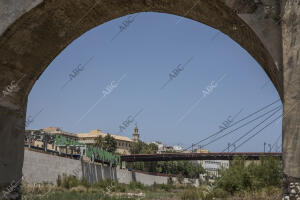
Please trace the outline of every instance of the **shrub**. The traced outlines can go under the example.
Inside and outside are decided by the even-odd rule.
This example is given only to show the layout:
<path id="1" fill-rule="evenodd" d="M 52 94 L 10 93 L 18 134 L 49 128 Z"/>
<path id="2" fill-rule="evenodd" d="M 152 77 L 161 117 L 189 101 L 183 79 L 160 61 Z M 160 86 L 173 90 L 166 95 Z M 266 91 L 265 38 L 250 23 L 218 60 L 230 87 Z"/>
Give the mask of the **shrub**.
<path id="1" fill-rule="evenodd" d="M 80 185 L 85 186 L 83 187 L 89 188 L 91 185 L 86 178 L 82 177 L 84 178 L 80 179 L 79 184 Z"/>
<path id="2" fill-rule="evenodd" d="M 56 183 L 57 181 L 57 186 L 60 187 L 62 183 L 61 176 L 59 174 L 57 179 Z"/>
<path id="3" fill-rule="evenodd" d="M 142 183 L 138 182 L 135 182 L 131 181 L 129 185 L 129 188 L 133 190 L 136 189 L 141 189 L 141 190 L 145 188 L 145 187 Z"/>
<path id="4" fill-rule="evenodd" d="M 78 187 L 74 187 L 70 189 L 70 191 L 82 193 L 87 191 L 87 189 L 83 186 L 76 186 Z"/>
<path id="5" fill-rule="evenodd" d="M 172 187 L 172 185 L 168 184 L 161 184 L 160 187 L 161 185 L 161 189 L 168 192 L 169 191 L 171 191 Z"/>
<path id="6" fill-rule="evenodd" d="M 177 178 L 177 179 L 180 185 L 181 183 L 182 185 L 184 178 L 182 174 L 181 173 Z"/>
<path id="7" fill-rule="evenodd" d="M 116 191 L 121 192 L 123 193 L 127 191 L 127 186 L 124 184 L 117 184 L 116 188 L 115 189 Z"/>
<path id="8" fill-rule="evenodd" d="M 110 179 L 103 179 L 101 180 L 100 180 L 94 184 L 93 183 L 93 187 L 100 188 L 104 189 L 105 190 L 109 187 L 115 186 L 116 184 L 116 182 Z"/>
<path id="9" fill-rule="evenodd" d="M 90 187 L 90 185 L 88 181 L 84 178 L 78 180 L 76 176 L 68 176 L 65 174 L 63 174 L 61 178 L 61 176 L 58 176 L 57 181 L 57 186 L 60 187 L 67 189 L 70 189 L 74 187 L 81 186 L 82 186 L 86 188 Z"/>
<path id="10" fill-rule="evenodd" d="M 217 188 L 213 190 L 212 195 L 213 197 L 220 198 L 225 198 L 229 196 L 229 193 L 226 191 L 220 188 Z"/>
<path id="11" fill-rule="evenodd" d="M 181 200 L 199 200 L 201 197 L 198 190 L 194 188 L 192 189 L 185 189 L 182 194 L 181 196 Z"/>
<path id="12" fill-rule="evenodd" d="M 167 184 L 172 185 L 173 185 L 174 181 L 173 183 L 173 179 L 172 176 L 169 176 L 167 182 Z"/>
<path id="13" fill-rule="evenodd" d="M 272 158 L 261 158 L 258 163 L 251 163 L 250 165 L 246 166 L 244 158 L 235 158 L 230 164 L 230 168 L 226 170 L 221 171 L 221 176 L 217 181 L 217 187 L 222 189 L 232 194 L 232 195 L 237 192 L 246 191 L 256 191 L 268 186 L 281 187 L 282 171 L 281 164 L 280 160 Z"/>
<path id="14" fill-rule="evenodd" d="M 97 193 L 102 192 L 102 190 L 97 188 L 92 188 L 94 187 L 88 189 L 89 194 L 90 193 Z"/>

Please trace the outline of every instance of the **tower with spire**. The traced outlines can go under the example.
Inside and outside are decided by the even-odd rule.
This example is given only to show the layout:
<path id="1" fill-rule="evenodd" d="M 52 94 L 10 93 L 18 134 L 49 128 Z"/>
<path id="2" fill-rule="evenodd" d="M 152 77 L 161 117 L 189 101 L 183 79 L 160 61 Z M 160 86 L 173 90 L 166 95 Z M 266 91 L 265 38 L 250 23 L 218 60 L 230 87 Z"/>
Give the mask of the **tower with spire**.
<path id="1" fill-rule="evenodd" d="M 139 140 L 140 134 L 138 133 L 138 129 L 137 124 L 136 124 L 133 135 L 133 140 L 134 142 L 138 142 Z"/>

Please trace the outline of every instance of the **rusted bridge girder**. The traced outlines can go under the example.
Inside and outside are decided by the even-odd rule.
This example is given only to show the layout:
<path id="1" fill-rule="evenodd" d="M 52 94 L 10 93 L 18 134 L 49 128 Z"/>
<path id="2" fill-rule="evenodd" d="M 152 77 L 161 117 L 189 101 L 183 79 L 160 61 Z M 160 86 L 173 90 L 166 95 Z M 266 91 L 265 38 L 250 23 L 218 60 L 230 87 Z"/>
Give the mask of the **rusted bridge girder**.
<path id="1" fill-rule="evenodd" d="M 273 153 L 251 152 L 237 152 L 225 153 L 221 152 L 223 153 L 176 153 L 154 154 L 141 154 L 125 155 L 121 156 L 121 161 L 132 162 L 137 162 L 141 161 L 145 162 L 150 161 L 164 161 L 185 160 L 233 160 L 234 158 L 235 157 L 240 156 L 238 157 L 243 157 L 247 160 L 259 160 L 259 158 L 264 157 L 269 157 L 282 158 L 282 154 L 280 153 Z"/>

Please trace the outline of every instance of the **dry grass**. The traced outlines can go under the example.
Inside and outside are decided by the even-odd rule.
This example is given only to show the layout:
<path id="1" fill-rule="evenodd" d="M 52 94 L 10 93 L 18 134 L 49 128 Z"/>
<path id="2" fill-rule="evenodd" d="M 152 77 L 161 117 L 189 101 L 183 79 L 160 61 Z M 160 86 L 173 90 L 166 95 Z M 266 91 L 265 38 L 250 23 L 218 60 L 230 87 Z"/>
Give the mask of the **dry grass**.
<path id="1" fill-rule="evenodd" d="M 23 194 L 28 194 L 35 195 L 48 193 L 56 191 L 64 191 L 64 189 L 62 188 L 56 187 L 55 185 L 51 184 L 32 184 L 34 185 L 27 184 L 23 184 L 22 187 Z"/>
<path id="2" fill-rule="evenodd" d="M 81 193 L 87 192 L 87 188 L 83 186 L 76 186 L 78 187 L 74 187 L 69 190 L 71 191 Z"/>
<path id="3" fill-rule="evenodd" d="M 272 188 L 266 188 L 258 192 L 250 192 L 238 193 L 240 194 L 233 196 L 235 197 L 230 198 L 230 200 L 282 200 L 282 190 L 277 188 Z"/>

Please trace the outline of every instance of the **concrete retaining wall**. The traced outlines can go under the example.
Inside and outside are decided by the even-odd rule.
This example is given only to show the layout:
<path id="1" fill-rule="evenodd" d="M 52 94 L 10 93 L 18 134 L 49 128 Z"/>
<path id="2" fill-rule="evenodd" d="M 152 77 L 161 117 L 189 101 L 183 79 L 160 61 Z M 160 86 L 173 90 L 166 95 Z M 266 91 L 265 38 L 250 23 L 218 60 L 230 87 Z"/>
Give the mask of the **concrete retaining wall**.
<path id="1" fill-rule="evenodd" d="M 142 184 L 147 185 L 151 185 L 155 183 L 160 184 L 167 184 L 169 178 L 165 176 L 158 176 L 136 172 L 129 171 L 125 169 L 112 168 L 98 164 L 90 163 L 79 160 L 75 160 L 67 158 L 37 152 L 28 150 L 25 150 L 24 156 L 23 173 L 26 182 L 33 184 L 34 183 L 38 183 L 47 182 L 56 184 L 57 177 L 62 174 L 73 175 L 80 179 L 83 175 L 90 183 L 94 183 L 102 179 L 108 179 L 110 178 L 119 182 L 128 184 L 132 181 L 144 183 Z M 189 179 L 184 179 L 183 183 L 190 183 Z M 195 180 L 195 186 L 199 185 L 198 180 Z M 176 182 L 176 177 L 172 179 Z"/>
<path id="2" fill-rule="evenodd" d="M 33 151 L 25 150 L 24 153 L 24 161 L 23 168 L 22 172 L 25 179 L 28 183 L 38 183 L 47 182 L 56 183 L 58 175 L 62 175 L 64 173 L 68 175 L 77 175 L 78 179 L 82 177 L 82 168 L 81 161 L 52 155 L 37 152 Z"/>

